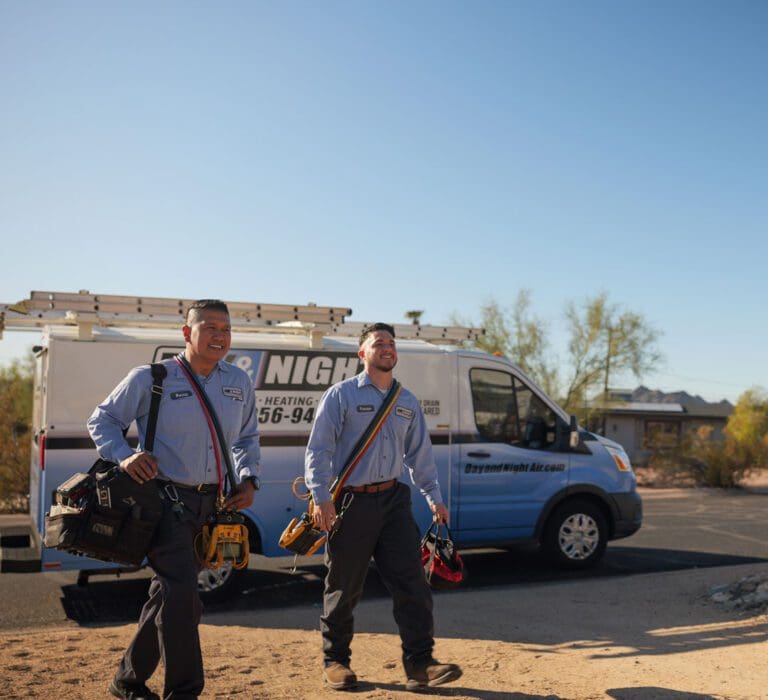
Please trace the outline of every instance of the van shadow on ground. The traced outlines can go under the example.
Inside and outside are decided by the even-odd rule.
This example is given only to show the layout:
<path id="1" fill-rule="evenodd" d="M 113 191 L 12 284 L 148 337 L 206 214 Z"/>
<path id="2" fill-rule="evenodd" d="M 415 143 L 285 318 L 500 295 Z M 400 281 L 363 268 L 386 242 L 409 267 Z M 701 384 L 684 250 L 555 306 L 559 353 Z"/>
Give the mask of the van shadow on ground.
<path id="1" fill-rule="evenodd" d="M 601 579 L 637 574 L 758 563 L 765 559 L 698 552 L 620 547 L 611 547 L 599 567 L 585 571 L 566 572 L 552 567 L 537 553 L 478 550 L 463 554 L 468 574 L 467 580 L 460 590 L 436 595 L 461 595 L 463 591 L 479 591 L 490 587 L 544 583 L 557 583 L 587 579 Z M 320 604 L 325 568 L 320 557 L 303 558 L 295 574 L 289 573 L 292 560 L 288 560 L 285 567 L 257 568 L 260 558 L 254 557 L 250 568 L 241 577 L 238 593 L 225 602 L 206 603 L 206 613 L 266 610 Z M 149 577 L 125 578 L 95 576 L 85 588 L 74 584 L 62 586 L 62 606 L 67 618 L 83 625 L 124 623 L 136 621 L 147 594 Z M 389 596 L 373 565 L 367 580 L 364 601 Z M 314 629 L 316 615 L 306 629 Z"/>

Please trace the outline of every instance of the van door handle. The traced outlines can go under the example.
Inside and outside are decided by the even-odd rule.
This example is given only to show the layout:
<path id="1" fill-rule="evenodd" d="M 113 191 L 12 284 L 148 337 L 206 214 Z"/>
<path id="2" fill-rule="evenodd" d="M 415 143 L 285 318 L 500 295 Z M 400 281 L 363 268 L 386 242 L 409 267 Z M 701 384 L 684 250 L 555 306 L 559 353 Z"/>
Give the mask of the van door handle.
<path id="1" fill-rule="evenodd" d="M 488 452 L 482 451 L 472 451 L 467 453 L 467 456 L 471 457 L 480 458 L 487 458 L 491 456 L 492 455 Z"/>

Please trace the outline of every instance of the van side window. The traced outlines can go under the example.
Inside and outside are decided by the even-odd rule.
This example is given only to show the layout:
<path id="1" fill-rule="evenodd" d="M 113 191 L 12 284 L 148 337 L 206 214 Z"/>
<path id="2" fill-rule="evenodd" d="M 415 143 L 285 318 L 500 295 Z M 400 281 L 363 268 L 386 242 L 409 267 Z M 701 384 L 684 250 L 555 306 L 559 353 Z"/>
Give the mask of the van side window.
<path id="1" fill-rule="evenodd" d="M 483 439 L 492 442 L 500 442 L 518 445 L 532 449 L 544 449 L 554 444 L 556 433 L 556 417 L 553 411 L 524 383 L 509 373 L 497 370 L 475 368 L 470 370 L 470 381 L 476 427 Z"/>
<path id="2" fill-rule="evenodd" d="M 531 449 L 543 449 L 551 446 L 556 441 L 556 417 L 554 413 L 530 388 L 516 377 L 514 381 L 518 412 L 523 435 L 522 444 Z"/>
<path id="3" fill-rule="evenodd" d="M 517 443 L 520 439 L 519 423 L 512 376 L 505 372 L 494 370 L 476 368 L 470 370 L 470 379 L 475 419 L 478 430 L 484 439 L 493 442 Z"/>

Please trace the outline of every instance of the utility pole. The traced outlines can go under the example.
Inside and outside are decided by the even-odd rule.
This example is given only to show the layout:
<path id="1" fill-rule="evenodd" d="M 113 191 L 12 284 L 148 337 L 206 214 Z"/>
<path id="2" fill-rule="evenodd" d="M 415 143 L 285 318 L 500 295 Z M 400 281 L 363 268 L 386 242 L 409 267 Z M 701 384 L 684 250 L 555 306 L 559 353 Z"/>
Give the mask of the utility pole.
<path id="1" fill-rule="evenodd" d="M 607 327 L 607 335 L 608 333 L 606 352 L 606 361 L 604 385 L 602 416 L 602 435 L 605 436 L 607 427 L 607 409 L 609 393 L 609 384 L 610 364 L 612 352 L 612 341 L 613 327 L 609 324 Z"/>

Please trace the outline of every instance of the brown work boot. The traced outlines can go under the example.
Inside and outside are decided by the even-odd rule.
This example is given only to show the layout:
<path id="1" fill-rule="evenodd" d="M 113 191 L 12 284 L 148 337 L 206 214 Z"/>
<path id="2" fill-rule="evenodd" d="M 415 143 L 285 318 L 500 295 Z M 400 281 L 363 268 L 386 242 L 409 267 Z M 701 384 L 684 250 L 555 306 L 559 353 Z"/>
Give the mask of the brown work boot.
<path id="1" fill-rule="evenodd" d="M 335 690 L 345 690 L 357 687 L 357 679 L 356 675 L 349 667 L 338 662 L 333 662 L 325 667 L 324 672 L 325 680 L 329 687 Z"/>
<path id="2" fill-rule="evenodd" d="M 429 659 L 423 664 L 416 665 L 407 671 L 407 675 L 406 690 L 416 690 L 423 687 L 435 687 L 456 680 L 461 677 L 462 672 L 459 666 L 455 664 L 442 664 L 433 659 Z"/>

